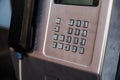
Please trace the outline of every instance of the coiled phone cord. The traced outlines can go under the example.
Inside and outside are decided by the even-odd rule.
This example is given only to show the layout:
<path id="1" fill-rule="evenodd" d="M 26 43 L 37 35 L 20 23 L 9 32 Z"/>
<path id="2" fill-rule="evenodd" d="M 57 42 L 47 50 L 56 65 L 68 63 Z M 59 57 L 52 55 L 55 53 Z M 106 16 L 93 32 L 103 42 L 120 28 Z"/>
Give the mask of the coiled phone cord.
<path id="1" fill-rule="evenodd" d="M 21 53 L 17 53 L 17 57 L 19 61 L 19 80 L 22 80 L 22 58 L 23 58 Z"/>

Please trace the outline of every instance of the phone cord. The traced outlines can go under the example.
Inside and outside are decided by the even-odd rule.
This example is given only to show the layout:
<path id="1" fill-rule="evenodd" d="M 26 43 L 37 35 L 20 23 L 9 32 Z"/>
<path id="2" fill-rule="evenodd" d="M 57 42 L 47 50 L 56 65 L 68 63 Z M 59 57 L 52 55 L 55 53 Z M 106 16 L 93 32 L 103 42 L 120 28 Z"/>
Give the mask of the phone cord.
<path id="1" fill-rule="evenodd" d="M 22 54 L 21 53 L 17 53 L 17 55 L 19 62 L 19 80 L 22 80 Z"/>

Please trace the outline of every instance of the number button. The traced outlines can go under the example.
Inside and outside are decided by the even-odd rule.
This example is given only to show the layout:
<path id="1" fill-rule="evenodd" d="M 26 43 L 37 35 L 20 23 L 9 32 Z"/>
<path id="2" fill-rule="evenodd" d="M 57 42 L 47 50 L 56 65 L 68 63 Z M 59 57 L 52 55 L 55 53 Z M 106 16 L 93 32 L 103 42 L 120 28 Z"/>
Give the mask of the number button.
<path id="1" fill-rule="evenodd" d="M 60 41 L 64 41 L 65 37 L 64 35 L 60 35 L 59 38 Z"/>
<path id="2" fill-rule="evenodd" d="M 73 44 L 74 42 L 74 44 L 78 44 L 79 40 L 79 38 L 75 37 L 74 38 Z"/>
<path id="3" fill-rule="evenodd" d="M 58 49 L 63 49 L 63 44 L 61 43 L 58 44 Z"/>
<path id="4" fill-rule="evenodd" d="M 82 54 L 84 54 L 84 48 L 82 47 L 79 48 L 79 53 Z"/>
<path id="5" fill-rule="evenodd" d="M 71 43 L 72 37 L 71 36 L 67 36 L 66 38 L 66 42 Z"/>
<path id="6" fill-rule="evenodd" d="M 86 39 L 83 39 L 82 37 L 80 44 L 80 45 L 84 46 L 86 43 Z"/>
<path id="7" fill-rule="evenodd" d="M 72 34 L 73 32 L 73 28 L 69 28 L 68 30 L 68 34 Z"/>
<path id="8" fill-rule="evenodd" d="M 77 46 L 72 46 L 72 52 L 76 53 L 77 51 Z"/>
<path id="9" fill-rule="evenodd" d="M 59 32 L 60 28 L 60 26 L 56 26 L 54 29 L 55 32 Z"/>
<path id="10" fill-rule="evenodd" d="M 78 36 L 80 33 L 80 29 L 75 29 L 75 30 L 74 34 Z"/>
<path id="11" fill-rule="evenodd" d="M 57 42 L 53 42 L 52 47 L 55 48 L 57 47 Z"/>
<path id="12" fill-rule="evenodd" d="M 80 27 L 81 25 L 81 21 L 80 20 L 76 20 L 75 23 L 75 24 L 76 27 Z"/>
<path id="13" fill-rule="evenodd" d="M 81 34 L 84 38 L 85 37 L 87 36 L 87 30 L 83 30 Z"/>
<path id="14" fill-rule="evenodd" d="M 84 21 L 83 24 L 83 28 L 88 28 L 89 21 L 88 23 L 88 21 Z"/>
<path id="15" fill-rule="evenodd" d="M 70 49 L 70 45 L 66 44 L 64 47 L 64 50 L 69 51 Z"/>
<path id="16" fill-rule="evenodd" d="M 58 34 L 54 34 L 53 36 L 53 40 L 58 40 Z"/>
<path id="17" fill-rule="evenodd" d="M 56 24 L 60 24 L 61 22 L 61 18 L 56 18 L 55 20 Z"/>
<path id="18" fill-rule="evenodd" d="M 74 19 L 70 19 L 68 23 L 69 26 L 73 26 L 74 24 Z"/>

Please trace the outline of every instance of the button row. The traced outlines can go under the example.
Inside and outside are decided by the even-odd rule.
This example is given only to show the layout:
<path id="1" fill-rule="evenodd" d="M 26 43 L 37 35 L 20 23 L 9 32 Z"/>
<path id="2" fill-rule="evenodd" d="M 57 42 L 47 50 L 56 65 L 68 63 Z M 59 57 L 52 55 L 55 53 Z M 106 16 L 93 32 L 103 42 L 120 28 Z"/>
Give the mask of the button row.
<path id="1" fill-rule="evenodd" d="M 84 54 L 84 48 L 82 47 L 73 46 L 68 44 L 59 43 L 55 42 L 53 42 L 52 46 L 53 48 L 64 49 L 66 51 L 71 51 L 75 53 L 78 52 L 81 54 Z"/>
<path id="2" fill-rule="evenodd" d="M 77 27 L 83 26 L 83 28 L 88 28 L 89 21 L 88 23 L 88 21 L 84 21 L 78 20 L 70 19 L 68 23 L 69 26 L 74 26 L 75 25 Z"/>
<path id="3" fill-rule="evenodd" d="M 68 32 L 66 33 L 71 34 L 75 33 L 74 34 L 74 35 L 79 36 L 81 33 L 81 36 L 86 37 L 87 35 L 87 30 L 83 30 L 77 29 L 74 30 L 73 28 L 68 28 Z"/>
<path id="4" fill-rule="evenodd" d="M 79 44 L 83 46 L 86 44 L 86 39 L 82 38 L 80 39 L 77 37 L 72 38 L 71 36 L 68 36 L 55 34 L 53 36 L 53 40 L 57 40 L 65 42 L 64 41 L 68 42 L 66 43 L 71 43 L 72 42 L 74 44 Z"/>
<path id="5" fill-rule="evenodd" d="M 87 30 L 81 30 L 80 32 L 80 29 L 75 29 L 75 30 L 72 28 L 68 28 L 67 34 L 68 33 L 69 34 L 73 34 L 74 32 L 74 35 L 79 36 L 81 33 L 81 36 L 86 37 L 87 35 Z M 54 29 L 55 32 L 59 32 L 60 30 L 60 26 L 56 26 Z"/>
<path id="6" fill-rule="evenodd" d="M 71 19 L 68 21 L 68 25 L 70 26 L 74 26 L 75 25 L 77 27 L 83 26 L 83 28 L 88 28 L 89 22 L 88 21 L 84 21 Z M 55 20 L 56 25 L 57 24 L 60 24 L 61 22 L 61 18 L 57 17 Z"/>

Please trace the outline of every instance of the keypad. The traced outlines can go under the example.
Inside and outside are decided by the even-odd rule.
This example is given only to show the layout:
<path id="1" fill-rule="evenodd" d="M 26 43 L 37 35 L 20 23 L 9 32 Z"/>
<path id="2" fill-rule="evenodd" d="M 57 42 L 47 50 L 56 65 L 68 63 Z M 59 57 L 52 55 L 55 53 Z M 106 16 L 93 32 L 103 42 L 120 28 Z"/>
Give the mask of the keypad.
<path id="1" fill-rule="evenodd" d="M 61 29 L 61 24 L 62 20 L 61 22 L 62 19 L 59 17 L 58 16 L 55 20 L 55 25 L 54 29 L 53 40 L 52 47 L 57 49 L 60 50 L 68 51 L 69 53 L 69 51 L 75 53 L 84 54 L 85 50 L 85 46 L 87 42 L 87 37 L 89 32 L 87 30 L 89 27 L 89 21 L 85 21 L 79 20 L 70 19 L 69 18 L 68 23 L 65 23 L 69 26 L 64 26 L 65 27 L 69 28 L 66 30 L 66 33 L 62 33 L 62 29 L 64 28 Z M 63 27 L 63 24 L 62 26 Z"/>

